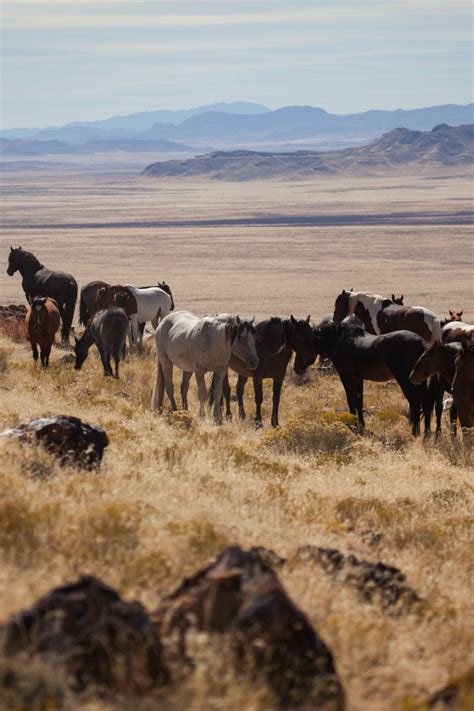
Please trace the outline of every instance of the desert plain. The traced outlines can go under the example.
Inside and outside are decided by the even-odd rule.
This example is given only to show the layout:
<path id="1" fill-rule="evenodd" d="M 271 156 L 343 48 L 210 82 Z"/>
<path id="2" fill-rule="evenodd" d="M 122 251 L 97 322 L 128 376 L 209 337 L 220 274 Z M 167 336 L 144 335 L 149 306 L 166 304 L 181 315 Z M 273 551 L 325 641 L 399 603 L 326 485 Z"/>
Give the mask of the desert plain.
<path id="1" fill-rule="evenodd" d="M 446 415 L 440 440 L 411 438 L 405 401 L 395 383 L 366 385 L 367 435 L 358 437 L 344 423 L 345 397 L 338 377 L 312 368 L 300 379 L 289 369 L 282 395 L 279 430 L 270 429 L 271 387 L 265 384 L 264 429 L 254 430 L 252 386 L 246 388 L 247 421 L 239 422 L 234 402 L 234 420 L 216 428 L 210 418 L 198 420 L 196 390 L 192 385 L 189 417 L 152 414 L 149 403 L 155 371 L 151 338 L 144 355 L 129 354 L 118 381 L 104 378 L 96 355 L 92 353 L 81 372 L 75 372 L 65 350 L 54 348 L 48 372 L 33 363 L 26 341 L 0 335 L 0 429 L 43 415 L 68 413 L 105 428 L 111 441 L 99 473 L 59 466 L 50 454 L 2 440 L 0 449 L 0 622 L 57 586 L 89 572 L 116 588 L 127 599 L 138 599 L 151 610 L 181 582 L 232 543 L 270 548 L 288 561 L 277 573 L 289 594 L 332 650 L 350 711 L 402 711 L 436 708 L 433 694 L 450 685 L 457 689 L 453 708 L 473 708 L 472 467 L 460 438 L 449 437 Z M 5 275 L 10 244 L 33 251 L 46 266 L 71 272 L 81 285 L 95 279 L 140 285 L 165 280 L 172 288 L 176 307 L 202 314 L 223 311 L 261 319 L 272 315 L 310 317 L 315 322 L 330 312 L 341 288 L 404 296 L 406 304 L 426 306 L 444 318 L 450 308 L 463 308 L 466 321 L 473 321 L 472 181 L 458 171 L 372 177 L 318 177 L 311 181 L 226 183 L 217 181 L 159 180 L 139 176 L 139 163 L 87 166 L 85 157 L 73 164 L 12 165 L 3 171 L 0 291 L 2 303 L 23 303 L 20 277 Z M 273 709 L 268 692 L 232 671 L 219 650 L 196 640 L 196 669 L 166 701 L 152 693 L 138 701 L 73 696 L 57 669 L 34 671 L 47 676 L 41 688 L 50 700 L 60 687 L 62 708 L 219 709 Z M 347 581 L 294 554 L 304 545 L 336 548 L 345 555 L 398 567 L 422 602 L 415 606 L 387 606 L 377 597 L 367 601 Z M 11 688 L 0 671 L 0 705 L 24 708 L 35 677 L 24 668 L 16 671 L 21 682 Z M 12 661 L 1 657 L 0 667 L 7 671 Z"/>

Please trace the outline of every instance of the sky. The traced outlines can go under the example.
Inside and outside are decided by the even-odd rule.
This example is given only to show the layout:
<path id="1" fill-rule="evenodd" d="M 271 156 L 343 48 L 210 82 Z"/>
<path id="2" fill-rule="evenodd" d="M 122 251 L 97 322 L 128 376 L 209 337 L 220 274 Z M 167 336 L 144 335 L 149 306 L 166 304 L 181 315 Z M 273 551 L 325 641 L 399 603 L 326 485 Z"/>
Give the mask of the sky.
<path id="1" fill-rule="evenodd" d="M 217 101 L 251 100 L 273 108 L 294 104 L 319 106 L 333 113 L 352 113 L 374 108 L 389 109 L 472 102 L 472 12 L 469 0 L 235 0 L 0 0 L 2 17 L 1 54 L 1 123 L 3 128 L 60 125 L 70 121 L 84 121 L 147 110 L 188 108 Z"/>

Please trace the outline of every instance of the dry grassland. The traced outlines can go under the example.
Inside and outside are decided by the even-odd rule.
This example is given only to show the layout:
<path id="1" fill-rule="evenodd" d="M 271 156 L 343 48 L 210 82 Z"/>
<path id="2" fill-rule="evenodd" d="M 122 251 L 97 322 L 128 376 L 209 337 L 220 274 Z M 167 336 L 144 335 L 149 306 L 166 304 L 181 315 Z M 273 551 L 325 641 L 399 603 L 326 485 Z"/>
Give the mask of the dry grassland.
<path id="1" fill-rule="evenodd" d="M 345 401 L 339 380 L 312 369 L 303 380 L 290 374 L 282 391 L 281 430 L 269 431 L 270 387 L 265 386 L 264 431 L 254 431 L 252 387 L 247 388 L 247 422 L 232 421 L 219 428 L 198 420 L 195 386 L 190 389 L 190 417 L 152 414 L 149 404 L 154 375 L 153 352 L 127 358 L 120 381 L 104 378 L 97 355 L 91 355 L 79 374 L 56 348 L 48 372 L 33 364 L 27 345 L 0 337 L 0 429 L 40 415 L 73 414 L 105 428 L 111 440 L 99 474 L 60 468 L 47 453 L 2 441 L 0 451 L 0 621 L 60 584 L 87 572 L 99 576 L 128 599 L 137 598 L 152 609 L 186 575 L 192 574 L 229 543 L 267 546 L 289 561 L 278 573 L 293 600 L 304 611 L 333 652 L 351 711 L 422 711 L 432 693 L 450 683 L 459 684 L 458 708 L 472 709 L 472 470 L 458 443 L 445 435 L 437 442 L 411 439 L 404 400 L 395 384 L 368 384 L 366 398 L 368 436 L 356 437 L 345 424 Z M 468 231 L 466 226 L 270 227 L 159 228 L 155 227 L 32 228 L 39 223 L 176 219 L 190 216 L 313 211 L 336 215 L 354 204 L 359 213 L 432 210 L 459 211 L 469 205 L 468 187 L 459 179 L 393 185 L 364 181 L 364 190 L 354 181 L 283 185 L 176 185 L 78 178 L 34 186 L 28 176 L 9 177 L 9 195 L 4 202 L 5 240 L 35 251 L 46 264 L 70 270 L 82 281 L 102 277 L 115 281 L 149 282 L 164 278 L 172 285 L 177 306 L 202 311 L 228 310 L 262 317 L 272 314 L 325 315 L 341 286 L 407 294 L 407 301 L 421 302 L 443 314 L 449 306 L 463 306 L 472 318 Z M 196 672 L 163 707 L 153 696 L 141 702 L 64 699 L 64 707 L 98 711 L 111 708 L 224 709 L 269 709 L 268 703 L 243 679 L 232 679 L 222 665 L 220 649 L 209 655 L 202 644 Z M 363 559 L 398 566 L 424 603 L 413 609 L 385 610 L 378 601 L 363 602 L 351 585 L 333 579 L 314 563 L 295 559 L 296 548 L 308 544 L 335 548 Z M 21 302 L 19 278 L 10 279 L 1 271 L 2 301 Z M 25 671 L 24 685 L 32 684 L 32 671 Z M 62 682 L 51 673 L 51 687 Z"/>

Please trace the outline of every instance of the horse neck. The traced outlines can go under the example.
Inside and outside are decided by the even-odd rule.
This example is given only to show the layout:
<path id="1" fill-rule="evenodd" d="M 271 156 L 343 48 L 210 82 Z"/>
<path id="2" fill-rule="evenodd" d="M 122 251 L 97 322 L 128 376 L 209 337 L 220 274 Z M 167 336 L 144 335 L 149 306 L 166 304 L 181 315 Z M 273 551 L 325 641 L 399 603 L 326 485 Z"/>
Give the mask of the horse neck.
<path id="1" fill-rule="evenodd" d="M 28 252 L 28 258 L 19 265 L 18 269 L 22 277 L 25 277 L 35 273 L 44 267 L 34 255 Z"/>
<path id="2" fill-rule="evenodd" d="M 94 341 L 91 331 L 90 327 L 87 327 L 79 341 L 82 347 L 83 345 L 88 350 L 92 345 Z"/>

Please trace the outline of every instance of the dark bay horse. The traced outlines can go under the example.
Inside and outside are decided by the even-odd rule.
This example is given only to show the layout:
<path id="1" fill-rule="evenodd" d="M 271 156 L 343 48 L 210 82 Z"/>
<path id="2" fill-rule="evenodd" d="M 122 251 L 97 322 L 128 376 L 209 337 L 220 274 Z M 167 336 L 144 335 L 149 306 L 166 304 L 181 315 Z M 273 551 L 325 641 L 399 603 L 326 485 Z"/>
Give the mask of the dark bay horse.
<path id="1" fill-rule="evenodd" d="M 129 331 L 129 322 L 127 316 L 122 308 L 113 307 L 105 310 L 98 311 L 92 318 L 80 339 L 75 338 L 75 369 L 80 370 L 88 355 L 90 347 L 95 343 L 99 352 L 104 369 L 104 375 L 109 377 L 113 374 L 110 362 L 112 356 L 115 362 L 115 377 L 119 378 L 119 362 L 124 357 L 126 338 Z"/>
<path id="2" fill-rule="evenodd" d="M 409 377 L 411 382 L 415 384 L 419 384 L 429 379 L 434 377 L 438 379 L 438 384 L 439 392 L 435 402 L 437 424 L 435 429 L 438 434 L 441 430 L 441 419 L 443 408 L 442 395 L 446 392 L 452 393 L 452 384 L 455 372 L 455 358 L 461 348 L 461 344 L 456 342 L 447 344 L 441 344 L 434 342 L 420 357 L 415 364 Z M 454 435 L 456 431 L 457 412 L 454 402 L 450 409 L 450 419 L 451 431 Z"/>
<path id="3" fill-rule="evenodd" d="M 48 297 L 40 297 L 36 296 L 33 300 L 27 312 L 25 320 L 26 324 L 27 336 L 32 348 L 33 360 L 38 360 L 38 345 L 40 348 L 41 366 L 49 367 L 49 358 L 52 346 L 55 339 L 55 335 L 59 328 L 60 324 L 60 313 L 57 303 L 52 299 Z"/>
<path id="4" fill-rule="evenodd" d="M 7 274 L 12 277 L 18 270 L 22 277 L 22 286 L 27 300 L 30 304 L 35 296 L 48 296 L 57 303 L 62 321 L 62 330 L 61 334 L 63 342 L 68 341 L 73 318 L 78 289 L 76 280 L 68 273 L 57 271 L 52 271 L 43 266 L 32 253 L 18 248 L 11 247 L 8 263 Z"/>
<path id="5" fill-rule="evenodd" d="M 362 431 L 365 425 L 363 413 L 363 381 L 366 379 L 379 382 L 383 382 L 393 379 L 397 381 L 410 406 L 410 418 L 413 436 L 419 434 L 419 421 L 423 410 L 425 425 L 425 436 L 429 433 L 433 401 L 426 383 L 415 385 L 410 382 L 409 376 L 416 362 L 426 347 L 422 338 L 409 331 L 399 331 L 377 336 L 369 334 L 355 322 L 326 324 L 313 330 L 313 345 L 315 353 L 331 359 L 339 375 L 345 391 L 350 412 L 358 416 L 359 427 Z"/>
<path id="6" fill-rule="evenodd" d="M 229 367 L 238 374 L 237 391 L 240 419 L 246 419 L 243 398 L 246 383 L 249 377 L 253 378 L 256 409 L 255 421 L 258 428 L 262 423 L 261 407 L 263 400 L 263 380 L 269 378 L 273 380 L 273 403 L 271 421 L 272 427 L 277 427 L 279 423 L 279 406 L 282 385 L 286 374 L 287 367 L 293 352 L 296 354 L 295 358 L 294 369 L 297 374 L 302 374 L 315 360 L 312 343 L 312 330 L 309 322 L 310 318 L 304 319 L 296 319 L 292 316 L 285 319 L 274 317 L 259 323 L 255 326 L 257 337 L 256 346 L 259 363 L 255 371 L 250 371 L 240 359 L 234 356 L 230 360 Z M 231 418 L 230 403 L 230 386 L 227 374 L 223 384 L 223 393 L 226 404 L 226 417 Z"/>
<path id="7" fill-rule="evenodd" d="M 336 298 L 333 317 L 335 322 L 341 322 L 345 317 L 353 315 L 360 319 L 368 333 L 376 335 L 388 333 L 399 330 L 408 330 L 419 335 L 428 343 L 441 340 L 441 326 L 440 321 L 434 313 L 423 307 L 411 307 L 400 305 L 392 300 L 381 296 L 360 292 L 348 292 L 344 290 Z"/>
<path id="8" fill-rule="evenodd" d="M 457 409 L 460 423 L 463 430 L 463 436 L 466 447 L 471 451 L 474 439 L 474 344 L 466 341 L 461 341 L 461 347 L 455 359 L 455 371 L 452 388 L 454 403 Z"/>

